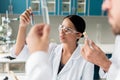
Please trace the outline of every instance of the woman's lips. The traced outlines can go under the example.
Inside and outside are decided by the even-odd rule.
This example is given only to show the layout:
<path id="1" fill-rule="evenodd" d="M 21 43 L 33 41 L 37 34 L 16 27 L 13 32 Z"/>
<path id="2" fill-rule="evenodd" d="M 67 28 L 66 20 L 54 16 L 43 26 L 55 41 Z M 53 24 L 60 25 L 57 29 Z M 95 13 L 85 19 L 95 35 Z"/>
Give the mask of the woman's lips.
<path id="1" fill-rule="evenodd" d="M 60 39 L 64 39 L 64 36 L 60 36 Z"/>

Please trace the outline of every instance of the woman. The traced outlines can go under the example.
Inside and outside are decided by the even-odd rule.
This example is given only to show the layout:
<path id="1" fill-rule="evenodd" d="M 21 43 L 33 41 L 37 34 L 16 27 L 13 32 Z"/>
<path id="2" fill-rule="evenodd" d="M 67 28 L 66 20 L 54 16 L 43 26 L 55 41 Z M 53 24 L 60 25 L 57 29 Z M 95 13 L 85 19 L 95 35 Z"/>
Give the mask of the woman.
<path id="1" fill-rule="evenodd" d="M 83 37 L 83 33 L 85 30 L 85 21 L 80 17 L 76 15 L 69 15 L 64 18 L 62 23 L 63 24 L 59 25 L 59 36 L 61 44 L 59 45 L 54 45 L 50 44 L 49 48 L 49 52 L 50 56 L 49 57 L 52 65 L 53 73 L 53 80 L 93 80 L 94 69 L 94 65 L 90 63 L 83 59 L 83 58 L 80 53 L 81 47 L 77 42 L 79 41 L 79 39 Z M 27 27 L 30 21 L 30 15 L 31 11 L 32 10 L 28 9 L 20 16 L 20 22 L 18 34 L 16 44 L 14 49 L 13 52 L 17 57 L 18 58 L 22 58 L 26 56 L 26 58 L 28 57 L 29 53 L 26 45 L 25 44 L 25 36 Z"/>

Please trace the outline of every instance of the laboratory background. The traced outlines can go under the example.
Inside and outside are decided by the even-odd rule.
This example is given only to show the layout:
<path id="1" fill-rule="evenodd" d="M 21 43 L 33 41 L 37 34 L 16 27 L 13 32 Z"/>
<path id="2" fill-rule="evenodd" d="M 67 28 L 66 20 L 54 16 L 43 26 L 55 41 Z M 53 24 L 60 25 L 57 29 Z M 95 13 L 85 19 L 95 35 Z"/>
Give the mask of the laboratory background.
<path id="1" fill-rule="evenodd" d="M 50 22 L 51 28 L 50 38 L 50 42 L 56 43 L 59 44 L 59 35 L 58 28 L 59 24 L 61 24 L 64 17 L 68 15 L 75 14 L 76 14 L 84 18 L 86 22 L 86 31 L 90 39 L 94 41 L 96 44 L 100 46 L 102 50 L 106 53 L 106 57 L 107 56 L 110 58 L 113 52 L 114 48 L 114 42 L 115 36 L 112 34 L 110 25 L 109 24 L 107 18 L 107 13 L 101 10 L 102 2 L 105 0 L 47 0 L 47 4 Z M 40 0 L 0 0 L 0 80 L 7 80 L 7 78 L 6 76 L 10 74 L 18 77 L 19 79 L 24 80 L 25 70 L 25 61 L 23 60 L 16 60 L 12 58 L 9 56 L 11 48 L 12 48 L 14 44 L 15 44 L 19 26 L 19 17 L 24 11 L 30 7 L 31 7 L 33 12 L 34 16 L 33 16 L 35 24 L 38 23 L 42 23 L 43 21 L 42 9 Z M 99 67 L 97 66 L 95 66 L 95 76 L 96 80 L 99 78 Z M 79 41 L 79 44 L 83 45 L 84 41 L 84 38 Z M 29 27 L 27 31 L 28 32 L 32 26 L 30 24 Z"/>

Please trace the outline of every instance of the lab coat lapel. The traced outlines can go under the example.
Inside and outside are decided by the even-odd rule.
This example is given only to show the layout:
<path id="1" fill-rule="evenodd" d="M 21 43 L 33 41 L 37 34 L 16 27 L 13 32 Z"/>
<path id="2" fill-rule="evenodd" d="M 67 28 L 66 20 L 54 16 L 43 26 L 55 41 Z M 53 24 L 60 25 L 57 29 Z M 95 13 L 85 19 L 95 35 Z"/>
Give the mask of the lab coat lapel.
<path id="1" fill-rule="evenodd" d="M 64 75 L 65 71 L 66 72 L 71 68 L 73 61 L 69 59 L 68 61 L 63 68 L 58 75 L 60 75 L 58 76 Z"/>
<path id="2" fill-rule="evenodd" d="M 112 60 L 115 64 L 116 62 L 119 67 L 120 65 L 120 58 L 117 56 L 120 56 L 120 35 L 118 35 L 116 36 L 115 45 L 115 50 L 113 55 Z"/>
<path id="3" fill-rule="evenodd" d="M 63 76 L 65 72 L 69 71 L 69 70 L 72 66 L 74 61 L 78 60 L 78 59 L 80 56 L 80 46 L 78 44 L 78 46 L 75 51 L 74 51 L 72 55 L 68 61 L 63 68 L 58 75 L 59 75 L 59 76 L 63 74 Z"/>
<path id="4" fill-rule="evenodd" d="M 53 76 L 57 76 L 58 71 L 61 58 L 62 49 L 62 45 L 60 45 L 60 46 L 56 48 L 55 53 L 55 58 L 53 64 Z"/>

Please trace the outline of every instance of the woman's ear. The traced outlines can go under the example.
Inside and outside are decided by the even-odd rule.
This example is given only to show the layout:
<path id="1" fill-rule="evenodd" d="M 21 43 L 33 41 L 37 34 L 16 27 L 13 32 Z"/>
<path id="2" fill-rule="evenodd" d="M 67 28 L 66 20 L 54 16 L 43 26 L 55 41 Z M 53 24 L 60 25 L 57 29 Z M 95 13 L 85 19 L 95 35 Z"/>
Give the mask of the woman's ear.
<path id="1" fill-rule="evenodd" d="M 80 39 L 81 38 L 83 34 L 81 33 L 77 33 L 77 39 Z"/>

